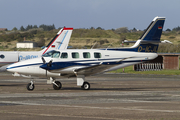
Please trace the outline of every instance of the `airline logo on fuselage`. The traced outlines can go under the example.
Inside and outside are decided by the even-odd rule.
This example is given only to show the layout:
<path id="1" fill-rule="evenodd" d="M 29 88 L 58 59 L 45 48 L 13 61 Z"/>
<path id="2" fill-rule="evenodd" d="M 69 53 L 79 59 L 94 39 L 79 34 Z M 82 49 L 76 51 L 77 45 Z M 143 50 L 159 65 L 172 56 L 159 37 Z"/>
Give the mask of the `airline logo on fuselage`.
<path id="1" fill-rule="evenodd" d="M 24 56 L 20 55 L 19 57 L 19 61 L 31 59 L 36 58 L 38 58 L 38 55 L 26 55 Z"/>

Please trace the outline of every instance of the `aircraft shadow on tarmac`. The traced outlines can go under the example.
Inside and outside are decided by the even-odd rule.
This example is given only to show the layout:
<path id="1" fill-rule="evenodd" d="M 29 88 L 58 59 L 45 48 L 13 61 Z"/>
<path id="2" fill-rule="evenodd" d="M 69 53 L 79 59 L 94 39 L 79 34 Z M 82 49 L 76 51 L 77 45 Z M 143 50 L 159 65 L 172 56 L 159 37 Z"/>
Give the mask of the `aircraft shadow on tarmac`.
<path id="1" fill-rule="evenodd" d="M 0 84 L 0 87 L 11 86 L 25 86 L 22 84 Z"/>
<path id="2" fill-rule="evenodd" d="M 145 87 L 147 86 L 143 87 L 129 87 L 129 85 L 126 89 L 125 85 L 123 88 L 119 87 L 115 86 L 117 87 L 112 87 L 112 84 L 111 86 L 110 84 L 111 87 L 108 87 L 108 85 L 104 85 L 106 86 L 101 86 L 101 88 L 96 87 L 92 86 L 93 87 L 89 89 L 91 90 L 83 90 L 84 91 L 142 91 L 157 90 L 170 90 L 179 89 L 180 87 L 180 86 L 156 86 L 155 87 L 153 86 Z M 7 84 L 3 83 L 5 84 L 0 84 L 0 87 L 10 87 L 17 86 L 21 87 L 20 86 L 25 88 L 27 86 L 24 84 Z M 78 90 L 76 91 L 82 90 L 80 87 L 65 87 L 67 86 L 63 87 L 62 86 L 61 90 L 58 91 L 65 90 L 76 90 L 74 91 Z M 51 86 L 47 86 L 47 89 L 50 90 Z M 37 88 L 41 86 L 43 84 L 39 84 L 37 87 Z M 52 90 L 54 90 L 53 87 Z"/>
<path id="3" fill-rule="evenodd" d="M 136 87 L 138 88 L 92 88 L 89 90 L 87 91 L 144 91 L 155 90 L 164 89 L 162 90 L 167 89 L 165 90 L 171 89 L 169 90 L 175 89 L 179 89 L 180 87 L 138 87 L 140 88 Z M 80 88 L 70 87 L 66 87 L 64 88 L 60 89 L 62 90 L 82 90 Z M 84 91 L 86 91 L 85 89 Z"/>

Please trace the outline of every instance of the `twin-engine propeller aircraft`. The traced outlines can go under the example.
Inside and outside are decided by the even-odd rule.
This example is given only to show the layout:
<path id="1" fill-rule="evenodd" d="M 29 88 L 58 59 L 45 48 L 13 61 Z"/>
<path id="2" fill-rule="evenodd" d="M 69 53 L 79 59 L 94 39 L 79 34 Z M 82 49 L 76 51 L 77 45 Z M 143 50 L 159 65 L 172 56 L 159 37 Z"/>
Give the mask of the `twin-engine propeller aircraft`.
<path id="1" fill-rule="evenodd" d="M 58 91 L 62 87 L 61 82 L 55 81 L 54 77 L 77 77 L 77 85 L 86 90 L 90 89 L 90 84 L 85 81 L 85 77 L 91 75 L 105 72 L 121 68 L 132 65 L 137 64 L 151 60 L 159 56 L 155 53 L 157 52 L 159 43 L 161 43 L 160 39 L 165 19 L 164 17 L 155 17 L 149 26 L 144 33 L 140 38 L 132 47 L 128 48 L 116 48 L 94 49 L 74 49 L 60 50 L 56 50 L 50 51 L 46 53 L 40 58 L 29 60 L 24 61 L 13 64 L 7 67 L 8 72 L 17 72 L 21 74 L 36 76 L 43 76 L 50 77 L 49 82 L 53 84 L 53 88 Z M 34 84 L 32 80 L 27 86 L 27 90 L 34 90 Z"/>
<path id="2" fill-rule="evenodd" d="M 43 50 L 39 51 L 0 51 L 0 70 L 1 72 L 6 70 L 6 67 L 10 64 L 21 61 L 29 59 L 41 57 L 43 54 L 51 50 L 56 50 L 67 49 L 72 32 L 73 28 L 65 28 L 65 27 L 61 29 L 60 30 L 57 34 Z"/>

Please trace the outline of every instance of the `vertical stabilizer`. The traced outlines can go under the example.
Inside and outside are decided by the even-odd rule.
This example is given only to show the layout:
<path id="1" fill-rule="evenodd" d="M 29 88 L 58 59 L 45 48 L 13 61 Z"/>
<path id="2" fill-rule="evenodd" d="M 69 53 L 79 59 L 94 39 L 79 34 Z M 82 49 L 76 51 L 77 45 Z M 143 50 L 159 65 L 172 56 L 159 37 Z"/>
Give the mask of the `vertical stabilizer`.
<path id="1" fill-rule="evenodd" d="M 155 17 L 148 27 L 140 38 L 140 40 L 147 41 L 149 41 L 154 42 L 152 41 L 156 42 L 160 42 L 160 39 L 162 32 L 165 20 L 165 17 Z"/>
<path id="2" fill-rule="evenodd" d="M 43 54 L 51 50 L 56 50 L 59 49 L 57 50 L 63 49 L 67 49 L 69 42 L 73 29 L 74 28 L 65 28 L 65 27 L 61 29 L 57 34 L 46 47 L 43 51 Z"/>
<path id="3" fill-rule="evenodd" d="M 162 32 L 165 20 L 165 17 L 155 17 L 153 20 L 142 35 L 131 48 L 135 48 L 134 50 L 138 52 L 154 52 L 156 53 L 158 49 L 159 43 L 161 43 L 160 39 L 161 37 Z"/>

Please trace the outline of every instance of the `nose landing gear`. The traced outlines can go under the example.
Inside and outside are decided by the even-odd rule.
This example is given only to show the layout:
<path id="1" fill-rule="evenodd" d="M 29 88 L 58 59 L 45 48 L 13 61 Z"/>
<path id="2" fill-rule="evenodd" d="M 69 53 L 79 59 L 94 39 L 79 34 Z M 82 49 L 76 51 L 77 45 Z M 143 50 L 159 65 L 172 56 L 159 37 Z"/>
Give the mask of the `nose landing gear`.
<path id="1" fill-rule="evenodd" d="M 30 91 L 34 90 L 35 86 L 32 80 L 31 82 L 27 84 L 26 88 L 28 88 L 26 89 Z"/>

